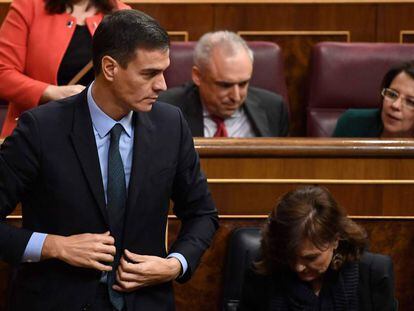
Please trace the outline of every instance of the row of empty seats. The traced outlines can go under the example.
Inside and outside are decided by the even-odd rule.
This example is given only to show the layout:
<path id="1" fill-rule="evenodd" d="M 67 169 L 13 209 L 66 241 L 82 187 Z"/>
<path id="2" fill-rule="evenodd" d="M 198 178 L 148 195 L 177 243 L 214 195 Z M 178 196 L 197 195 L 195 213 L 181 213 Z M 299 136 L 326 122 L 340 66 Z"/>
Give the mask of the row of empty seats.
<path id="1" fill-rule="evenodd" d="M 378 108 L 380 101 L 380 86 L 383 77 L 390 67 L 403 61 L 414 60 L 414 44 L 376 43 L 345 43 L 323 42 L 313 46 L 308 83 L 308 93 L 306 106 L 307 112 L 307 136 L 314 137 L 327 137 L 331 136 L 338 118 L 347 108 Z M 282 95 L 288 104 L 288 95 L 284 73 L 283 57 L 281 48 L 276 43 L 248 41 L 248 44 L 254 53 L 255 60 L 251 85 L 263 88 Z M 169 88 L 180 85 L 191 80 L 192 55 L 196 42 L 172 42 L 170 51 L 171 63 L 165 74 L 166 83 Z"/>

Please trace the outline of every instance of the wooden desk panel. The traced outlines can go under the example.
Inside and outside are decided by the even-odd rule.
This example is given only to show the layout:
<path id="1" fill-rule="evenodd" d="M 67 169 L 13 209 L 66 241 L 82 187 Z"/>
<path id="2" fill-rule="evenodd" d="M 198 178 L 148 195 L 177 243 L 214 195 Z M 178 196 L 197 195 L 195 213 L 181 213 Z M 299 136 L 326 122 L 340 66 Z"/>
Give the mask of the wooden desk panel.
<path id="1" fill-rule="evenodd" d="M 404 185 L 397 185 L 389 184 L 385 185 L 365 184 L 333 184 L 321 182 L 307 182 L 304 184 L 312 184 L 324 186 L 331 192 L 341 206 L 345 208 L 350 215 L 363 215 L 368 216 L 372 215 L 403 216 L 409 216 L 414 215 L 414 208 L 413 204 L 414 200 L 414 184 Z M 291 190 L 303 185 L 302 183 L 259 183 L 243 182 L 241 183 L 210 183 L 209 185 L 214 200 L 220 213 L 224 215 L 235 215 L 244 214 L 249 215 L 266 214 L 270 212 L 274 206 L 278 197 Z"/>
<path id="2" fill-rule="evenodd" d="M 362 140 L 285 138 L 275 139 L 257 138 L 259 139 L 195 139 L 195 145 L 200 154 L 202 167 L 208 178 L 211 191 L 221 214 L 230 215 L 246 214 L 250 215 L 267 214 L 272 208 L 280 195 L 301 185 L 308 184 L 316 184 L 325 186 L 331 191 L 340 204 L 346 208 L 350 215 L 363 215 L 414 216 L 414 140 Z"/>
<path id="3" fill-rule="evenodd" d="M 301 185 L 315 184 L 327 187 L 342 206 L 352 215 L 381 216 L 414 216 L 414 140 L 354 140 L 289 138 L 269 139 L 265 138 L 247 139 L 197 139 L 194 144 L 200 155 L 202 168 L 206 174 L 213 197 L 221 214 L 226 215 L 235 215 L 244 214 L 248 215 L 267 214 L 272 208 L 280 195 Z M 12 215 L 21 215 L 21 210 L 19 206 Z"/>

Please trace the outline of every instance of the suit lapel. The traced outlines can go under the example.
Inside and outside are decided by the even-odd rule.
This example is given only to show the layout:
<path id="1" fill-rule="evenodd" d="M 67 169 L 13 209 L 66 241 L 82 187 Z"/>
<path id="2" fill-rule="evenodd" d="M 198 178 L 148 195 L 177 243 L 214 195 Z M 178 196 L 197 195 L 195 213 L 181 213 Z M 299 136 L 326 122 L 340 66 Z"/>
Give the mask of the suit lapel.
<path id="1" fill-rule="evenodd" d="M 128 189 L 128 194 L 126 210 L 126 217 L 128 217 L 129 210 L 136 205 L 137 199 L 145 181 L 147 172 L 148 165 L 150 161 L 151 148 L 151 144 L 153 132 L 153 125 L 149 117 L 149 113 L 142 113 L 138 112 L 134 114 L 134 137 L 133 156 L 131 174 Z"/>
<path id="2" fill-rule="evenodd" d="M 248 115 L 251 119 L 255 129 L 257 130 L 260 136 L 265 137 L 272 136 L 270 130 L 268 120 L 265 111 L 260 107 L 259 103 L 259 99 L 252 95 L 248 95 L 245 101 L 244 106 Z"/>
<path id="3" fill-rule="evenodd" d="M 92 193 L 107 224 L 108 222 L 108 218 L 105 201 L 102 177 L 100 170 L 99 159 L 90 114 L 87 103 L 87 88 L 79 95 L 79 99 L 75 104 L 73 128 L 71 135 L 71 139 L 82 169 L 87 180 Z"/>
<path id="4" fill-rule="evenodd" d="M 188 99 L 187 103 L 185 104 L 185 108 L 183 112 L 188 123 L 193 136 L 196 137 L 204 137 L 204 130 L 203 111 L 198 90 L 196 86 L 191 83 L 186 92 Z"/>

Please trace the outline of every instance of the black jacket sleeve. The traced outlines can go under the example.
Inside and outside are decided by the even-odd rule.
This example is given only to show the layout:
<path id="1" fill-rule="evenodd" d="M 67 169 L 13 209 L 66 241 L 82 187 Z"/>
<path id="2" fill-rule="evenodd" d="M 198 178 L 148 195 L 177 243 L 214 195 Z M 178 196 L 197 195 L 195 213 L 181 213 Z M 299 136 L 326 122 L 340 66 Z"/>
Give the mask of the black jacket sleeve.
<path id="1" fill-rule="evenodd" d="M 208 187 L 206 178 L 200 168 L 200 163 L 198 155 L 195 150 L 191 133 L 185 120 L 180 111 L 181 127 L 182 132 L 180 153 L 178 157 L 177 172 L 174 180 L 172 194 L 172 199 L 174 203 L 174 213 L 180 220 L 182 225 L 177 239 L 170 249 L 170 252 L 177 252 L 183 255 L 187 261 L 188 265 L 187 271 L 178 281 L 183 282 L 189 279 L 196 268 L 202 255 L 211 243 L 214 234 L 218 227 L 218 219 L 217 212 Z"/>
<path id="2" fill-rule="evenodd" d="M 20 263 L 23 253 L 32 234 L 29 230 L 17 228 L 4 223 L 6 218 L 15 208 L 18 202 L 23 199 L 25 194 L 29 191 L 31 186 L 36 179 L 39 171 L 40 162 L 39 141 L 35 138 L 37 131 L 36 120 L 30 112 L 27 112 L 21 116 L 17 127 L 12 134 L 5 140 L 0 149 L 0 259 L 11 264 L 16 264 Z"/>

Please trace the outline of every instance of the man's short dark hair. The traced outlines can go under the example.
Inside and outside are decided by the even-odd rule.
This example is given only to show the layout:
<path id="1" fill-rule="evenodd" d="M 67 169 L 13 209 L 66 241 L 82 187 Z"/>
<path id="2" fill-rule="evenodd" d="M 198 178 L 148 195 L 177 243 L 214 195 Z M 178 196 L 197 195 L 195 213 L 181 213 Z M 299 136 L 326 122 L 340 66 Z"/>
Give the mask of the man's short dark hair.
<path id="1" fill-rule="evenodd" d="M 169 38 L 167 32 L 161 27 L 157 21 L 148 15 L 140 11 L 134 10 L 120 10 L 105 17 L 98 27 L 93 38 L 93 60 L 95 75 L 99 75 L 101 71 L 101 64 L 102 58 L 106 55 L 110 56 L 116 60 L 122 68 L 126 68 L 129 62 L 133 59 L 138 48 L 149 50 L 167 50 L 169 47 Z"/>

